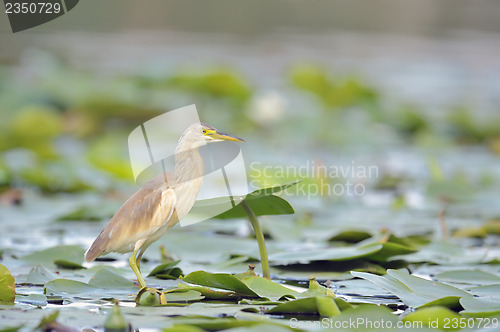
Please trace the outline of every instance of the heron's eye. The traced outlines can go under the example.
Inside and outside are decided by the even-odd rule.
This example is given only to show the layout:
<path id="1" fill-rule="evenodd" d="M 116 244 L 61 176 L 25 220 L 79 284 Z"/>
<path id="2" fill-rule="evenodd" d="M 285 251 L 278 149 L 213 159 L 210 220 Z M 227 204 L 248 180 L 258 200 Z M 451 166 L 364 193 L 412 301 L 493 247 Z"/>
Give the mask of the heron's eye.
<path id="1" fill-rule="evenodd" d="M 202 130 L 202 134 L 206 134 L 207 131 L 204 129 Z"/>

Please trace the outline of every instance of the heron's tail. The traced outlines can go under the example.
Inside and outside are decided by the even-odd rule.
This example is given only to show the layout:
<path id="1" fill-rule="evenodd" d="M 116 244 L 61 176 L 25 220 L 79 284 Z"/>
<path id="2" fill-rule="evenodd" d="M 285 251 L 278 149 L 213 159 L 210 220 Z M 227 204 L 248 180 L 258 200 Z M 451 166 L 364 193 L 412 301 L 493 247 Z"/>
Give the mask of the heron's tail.
<path id="1" fill-rule="evenodd" d="M 85 253 L 84 257 L 85 261 L 90 262 L 94 261 L 96 258 L 102 255 L 108 244 L 109 239 L 108 237 L 103 235 L 104 231 L 100 233 L 100 234 L 94 241 L 90 247 Z"/>

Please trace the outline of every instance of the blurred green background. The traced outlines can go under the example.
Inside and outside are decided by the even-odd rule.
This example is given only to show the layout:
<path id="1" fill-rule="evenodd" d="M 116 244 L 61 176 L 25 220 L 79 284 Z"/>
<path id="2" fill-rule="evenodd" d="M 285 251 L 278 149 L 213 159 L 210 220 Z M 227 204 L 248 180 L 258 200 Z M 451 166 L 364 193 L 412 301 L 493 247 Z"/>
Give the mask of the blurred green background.
<path id="1" fill-rule="evenodd" d="M 12 34 L 5 16 L 0 23 L 0 193 L 3 206 L 21 202 L 28 192 L 31 198 L 68 193 L 91 193 L 120 202 L 136 189 L 129 165 L 126 139 L 131 130 L 152 117 L 185 105 L 196 104 L 203 121 L 244 138 L 249 142 L 242 147 L 247 164 L 257 162 L 258 166 L 248 168 L 250 180 L 258 185 L 295 180 L 295 175 L 268 176 L 258 170 L 266 165 L 289 165 L 298 167 L 313 162 L 326 166 L 376 165 L 380 171 L 375 179 L 352 179 L 356 182 L 368 181 L 369 191 L 365 197 L 317 197 L 325 206 L 346 201 L 395 209 L 431 209 L 433 214 L 450 204 L 495 190 L 500 178 L 498 159 L 500 152 L 500 4 L 495 1 L 482 1 L 480 5 L 464 1 L 349 1 L 240 1 L 146 1 L 89 1 L 81 1 L 76 9 L 58 19 L 31 30 Z M 307 213 L 318 206 L 299 198 L 296 203 Z M 324 179 L 317 175 L 306 175 L 306 183 L 318 183 Z M 496 211 L 482 210 L 482 220 L 493 217 Z M 345 179 L 325 179 L 335 184 Z"/>
<path id="2" fill-rule="evenodd" d="M 333 281 L 340 291 L 364 302 L 391 304 L 401 313 L 400 303 L 391 295 L 350 281 L 352 269 L 384 274 L 387 268 L 407 267 L 414 273 L 431 278 L 441 271 L 466 268 L 492 272 L 498 281 L 500 253 L 500 213 L 498 207 L 500 188 L 500 7 L 499 1 L 402 1 L 398 0 L 354 1 L 231 1 L 180 0 L 176 1 L 82 0 L 72 11 L 40 27 L 12 34 L 6 15 L 0 14 L 0 260 L 10 269 L 17 282 L 29 279 L 33 267 L 20 261 L 45 247 L 60 254 L 60 245 L 76 245 L 77 264 L 82 264 L 82 253 L 121 204 L 137 189 L 132 176 L 127 148 L 128 133 L 146 120 L 180 107 L 195 103 L 203 121 L 246 140 L 241 146 L 251 185 L 261 186 L 304 178 L 300 186 L 321 188 L 315 193 L 299 191 L 286 195 L 296 210 L 296 215 L 261 217 L 270 252 L 299 259 L 302 252 L 307 258 L 288 268 L 273 263 L 273 277 L 302 282 L 311 274 Z M 197 269 L 242 273 L 258 250 L 246 220 L 202 222 L 193 227 L 175 228 L 146 253 L 145 272 L 166 256 L 157 248 L 161 243 L 187 273 Z M 411 254 L 393 262 L 391 255 L 403 254 L 398 249 L 367 261 L 349 257 L 339 262 L 308 261 L 307 250 L 351 249 L 363 241 L 412 243 Z M 88 264 L 76 272 L 50 265 L 57 276 L 86 281 L 98 267 L 108 264 L 129 279 L 133 277 L 123 256 L 111 254 L 106 262 Z M 377 166 L 377 176 L 369 178 L 350 174 L 334 178 L 314 171 L 313 165 L 330 167 Z M 322 186 L 347 183 L 364 185 L 364 195 L 328 195 Z M 82 326 L 103 313 L 91 306 L 103 304 L 94 299 L 80 319 Z M 306 175 L 276 172 L 281 166 L 306 167 Z M 17 289 L 18 293 L 43 293 L 43 288 Z M 33 308 L 29 314 L 41 316 L 44 312 Z M 149 313 L 144 321 L 155 325 Z M 20 324 L 28 320 L 19 313 Z M 262 172 L 269 165 L 274 172 Z M 497 303 L 491 312 L 498 313 Z"/>
<path id="3" fill-rule="evenodd" d="M 316 1 L 312 2 L 218 1 L 212 3 L 192 1 L 83 1 L 75 10 L 54 21 L 25 32 L 12 34 L 5 16 L 1 21 L 0 78 L 0 187 L 36 186 L 46 192 L 68 192 L 113 186 L 115 178 L 131 182 L 125 139 L 131 129 L 146 120 L 171 109 L 196 103 L 204 121 L 247 138 L 247 159 L 275 163 L 286 158 L 299 164 L 306 160 L 321 160 L 330 164 L 335 162 L 335 152 L 368 149 L 368 163 L 375 163 L 369 151 L 385 151 L 392 148 L 424 148 L 481 147 L 493 154 L 500 152 L 500 37 L 499 3 L 495 1 L 482 1 L 480 5 L 464 1 L 421 1 L 417 3 L 393 1 Z M 364 151 L 346 159 L 363 159 Z"/>

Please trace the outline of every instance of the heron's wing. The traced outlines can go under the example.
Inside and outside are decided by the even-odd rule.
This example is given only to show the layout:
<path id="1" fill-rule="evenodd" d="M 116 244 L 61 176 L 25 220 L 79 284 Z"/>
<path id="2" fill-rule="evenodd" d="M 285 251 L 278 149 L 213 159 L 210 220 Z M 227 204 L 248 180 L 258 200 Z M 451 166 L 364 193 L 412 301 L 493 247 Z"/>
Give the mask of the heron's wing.
<path id="1" fill-rule="evenodd" d="M 163 177 L 156 177 L 127 200 L 115 214 L 85 254 L 85 261 L 91 261 L 103 254 L 115 251 L 122 252 L 132 251 L 137 241 L 148 238 L 151 236 L 163 226 L 175 224 L 177 222 L 169 219 L 176 218 L 175 207 L 177 200 L 175 192 L 164 183 Z"/>

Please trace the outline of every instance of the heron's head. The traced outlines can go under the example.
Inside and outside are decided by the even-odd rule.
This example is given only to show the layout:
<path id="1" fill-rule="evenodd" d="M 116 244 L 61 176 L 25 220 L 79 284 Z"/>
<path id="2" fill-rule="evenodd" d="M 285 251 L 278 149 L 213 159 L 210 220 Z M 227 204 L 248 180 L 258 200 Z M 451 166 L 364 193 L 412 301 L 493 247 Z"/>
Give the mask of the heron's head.
<path id="1" fill-rule="evenodd" d="M 244 140 L 235 136 L 221 132 L 206 123 L 201 122 L 199 123 L 195 123 L 188 127 L 181 137 L 179 141 L 180 144 L 183 143 L 187 144 L 189 148 L 194 148 L 202 146 L 208 143 L 225 141 L 229 141 L 244 142 Z"/>

